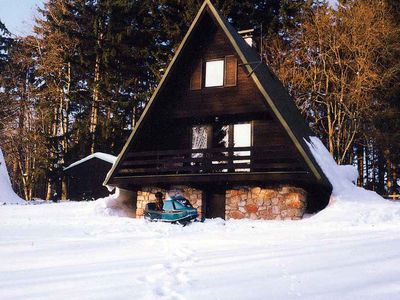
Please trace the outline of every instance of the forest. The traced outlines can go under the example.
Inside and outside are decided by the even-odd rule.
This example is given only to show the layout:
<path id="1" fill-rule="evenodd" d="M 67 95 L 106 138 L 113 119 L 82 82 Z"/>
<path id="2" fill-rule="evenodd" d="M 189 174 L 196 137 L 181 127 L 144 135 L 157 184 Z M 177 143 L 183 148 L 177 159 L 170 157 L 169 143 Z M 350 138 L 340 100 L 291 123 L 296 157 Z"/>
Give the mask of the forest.
<path id="1" fill-rule="evenodd" d="M 0 20 L 0 147 L 4 152 L 15 191 L 25 199 L 68 199 L 68 191 L 62 169 L 75 161 L 97 151 L 118 155 L 202 3 L 202 0 L 47 0 L 38 13 L 32 36 L 14 36 Z M 258 50 L 263 61 L 269 65 L 286 87 L 315 134 L 320 138 L 338 163 L 357 165 L 359 173 L 358 184 L 383 195 L 398 194 L 400 163 L 400 2 L 396 0 L 339 0 L 336 6 L 322 0 L 216 0 L 212 1 L 238 30 L 256 28 Z"/>

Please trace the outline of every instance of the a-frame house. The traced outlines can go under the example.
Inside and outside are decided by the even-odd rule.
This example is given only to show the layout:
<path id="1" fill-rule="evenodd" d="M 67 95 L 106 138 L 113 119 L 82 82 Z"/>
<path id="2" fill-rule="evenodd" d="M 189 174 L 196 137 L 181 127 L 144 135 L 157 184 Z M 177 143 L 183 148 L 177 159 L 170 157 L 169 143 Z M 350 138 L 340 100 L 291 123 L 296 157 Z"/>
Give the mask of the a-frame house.
<path id="1" fill-rule="evenodd" d="M 281 83 L 265 64 L 259 64 L 259 55 L 237 32 L 210 2 L 205 0 L 146 108 L 105 181 L 106 185 L 118 187 L 125 193 L 124 197 L 133 201 L 137 216 L 141 216 L 146 203 L 154 200 L 154 194 L 159 191 L 169 194 L 182 194 L 207 217 L 281 219 L 300 219 L 307 208 L 314 211 L 323 208 L 327 203 L 332 189 L 331 185 L 315 160 L 306 143 L 312 134 L 308 126 Z"/>

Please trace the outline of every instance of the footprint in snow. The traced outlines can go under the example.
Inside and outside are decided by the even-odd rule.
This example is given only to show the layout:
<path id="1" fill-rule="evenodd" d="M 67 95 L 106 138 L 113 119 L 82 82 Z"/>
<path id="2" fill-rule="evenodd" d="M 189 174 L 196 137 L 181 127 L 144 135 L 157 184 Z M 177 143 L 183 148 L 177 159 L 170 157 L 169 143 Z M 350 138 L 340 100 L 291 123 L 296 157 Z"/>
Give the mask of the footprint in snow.
<path id="1" fill-rule="evenodd" d="M 162 264 L 156 264 L 150 267 L 147 275 L 139 279 L 140 281 L 144 283 L 146 289 L 149 293 L 149 299 L 153 299 L 176 300 L 182 300 L 186 298 L 179 293 L 185 289 L 190 282 L 190 271 L 195 263 L 195 256 L 192 250 L 186 247 L 175 247 L 165 242 L 161 244 L 160 250 L 170 254 L 166 258 L 166 262 Z"/>

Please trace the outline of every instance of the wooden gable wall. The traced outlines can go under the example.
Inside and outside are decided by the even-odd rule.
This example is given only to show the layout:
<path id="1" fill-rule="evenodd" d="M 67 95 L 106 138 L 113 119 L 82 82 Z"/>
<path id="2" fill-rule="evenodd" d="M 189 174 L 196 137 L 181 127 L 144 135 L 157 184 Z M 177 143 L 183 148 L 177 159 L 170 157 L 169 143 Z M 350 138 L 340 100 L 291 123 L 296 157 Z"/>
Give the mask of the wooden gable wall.
<path id="1" fill-rule="evenodd" d="M 135 143 L 129 152 L 144 151 L 182 149 L 190 149 L 190 127 L 197 124 L 210 124 L 214 122 L 216 117 L 229 123 L 246 122 L 253 121 L 253 146 L 260 146 L 270 148 L 271 164 L 283 164 L 298 170 L 309 170 L 286 132 L 269 108 L 261 94 L 246 70 L 222 29 L 217 26 L 210 15 L 205 15 L 193 33 L 177 64 L 177 67 L 173 69 L 164 88 L 146 117 L 142 128 L 135 137 Z M 191 71 L 192 73 L 199 61 L 203 61 L 203 70 L 206 70 L 204 65 L 207 60 L 220 59 L 230 55 L 235 55 L 238 61 L 237 80 L 237 86 L 204 88 L 197 90 L 190 90 Z"/>
<path id="2" fill-rule="evenodd" d="M 199 119 L 214 116 L 246 114 L 256 114 L 265 111 L 265 105 L 262 97 L 251 78 L 247 77 L 247 73 L 238 56 L 221 28 L 215 26 L 210 17 L 202 20 L 207 22 L 204 31 L 208 34 L 201 37 L 193 43 L 193 48 L 191 52 L 189 64 L 183 66 L 183 70 L 180 71 L 181 76 L 177 77 L 176 88 L 176 98 L 171 99 L 172 106 L 171 115 L 176 118 L 194 118 Z M 237 82 L 236 86 L 222 87 L 211 87 L 194 90 L 190 90 L 190 73 L 201 61 L 203 66 L 203 84 L 204 86 L 205 68 L 206 61 L 221 59 L 231 55 L 235 56 L 238 62 L 237 75 Z"/>

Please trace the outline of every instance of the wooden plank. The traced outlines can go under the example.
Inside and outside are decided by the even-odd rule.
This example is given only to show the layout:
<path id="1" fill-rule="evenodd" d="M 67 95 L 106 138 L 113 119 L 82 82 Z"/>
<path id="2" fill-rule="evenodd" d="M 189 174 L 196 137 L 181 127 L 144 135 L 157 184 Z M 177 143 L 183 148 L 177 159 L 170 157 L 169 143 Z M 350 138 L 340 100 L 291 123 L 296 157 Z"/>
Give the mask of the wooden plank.
<path id="1" fill-rule="evenodd" d="M 171 164 L 162 166 L 135 168 L 123 167 L 119 170 L 118 174 L 148 174 L 171 173 L 180 173 L 188 171 L 194 173 L 201 172 L 206 173 L 211 172 L 222 172 L 225 170 L 246 169 L 264 171 L 276 170 L 287 171 L 300 171 L 302 167 L 298 164 L 282 163 L 269 163 L 265 164 L 259 163 L 236 163 L 225 161 L 227 162 L 216 162 L 209 161 L 206 163 L 199 163 L 195 165 Z"/>
<path id="2" fill-rule="evenodd" d="M 209 153 L 233 152 L 252 151 L 250 152 L 257 151 L 265 151 L 266 153 L 271 152 L 280 152 L 286 149 L 279 145 L 266 145 L 268 146 L 252 147 L 240 147 L 218 148 L 196 149 L 182 149 L 170 150 L 148 151 L 137 151 L 128 153 L 127 157 L 134 157 L 159 156 L 180 155 L 202 153 L 204 154 Z"/>
<path id="3" fill-rule="evenodd" d="M 271 157 L 267 156 L 263 153 L 258 153 L 258 154 L 242 156 L 232 156 L 218 155 L 214 155 L 210 157 L 193 157 L 179 158 L 175 157 L 158 159 L 154 157 L 143 159 L 138 158 L 134 160 L 125 160 L 122 164 L 123 167 L 134 166 L 139 166 L 159 164 L 170 163 L 199 163 L 208 161 L 223 160 L 232 160 L 236 161 L 251 160 L 257 160 L 257 162 L 270 163 L 274 163 L 279 162 L 280 159 L 285 158 L 285 163 L 295 163 L 299 162 L 298 159 L 292 158 L 289 154 L 285 156 L 280 155 L 279 157 Z M 277 154 L 282 154 L 278 152 Z"/>
<path id="4" fill-rule="evenodd" d="M 229 56 L 225 56 L 225 68 L 224 85 L 228 87 L 235 86 L 237 85 L 237 58 L 233 55 L 227 55 Z"/>
<path id="5" fill-rule="evenodd" d="M 201 90 L 202 86 L 202 61 L 201 59 L 196 62 L 193 70 L 191 74 L 190 81 L 190 90 Z"/>
<path id="6" fill-rule="evenodd" d="M 232 184 L 238 183 L 242 184 L 254 182 L 258 183 L 262 182 L 272 184 L 275 182 L 282 184 L 287 182 L 294 183 L 309 183 L 312 178 L 308 172 L 300 171 L 295 172 L 265 172 L 243 173 L 216 173 L 205 176 L 201 174 L 186 174 L 156 175 L 120 176 L 113 177 L 109 184 L 116 186 L 120 185 L 130 187 L 146 185 L 151 184 L 169 185 L 178 184 L 197 184 L 195 185 L 204 184 L 214 184 L 230 182 Z"/>

